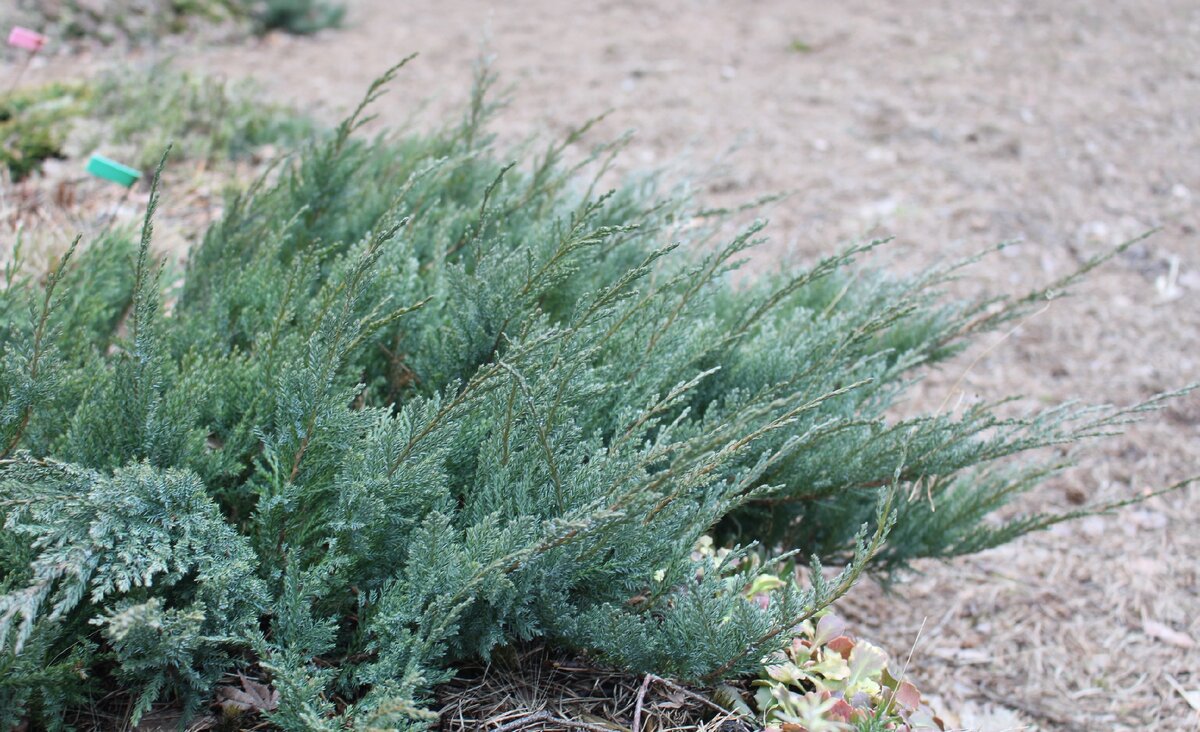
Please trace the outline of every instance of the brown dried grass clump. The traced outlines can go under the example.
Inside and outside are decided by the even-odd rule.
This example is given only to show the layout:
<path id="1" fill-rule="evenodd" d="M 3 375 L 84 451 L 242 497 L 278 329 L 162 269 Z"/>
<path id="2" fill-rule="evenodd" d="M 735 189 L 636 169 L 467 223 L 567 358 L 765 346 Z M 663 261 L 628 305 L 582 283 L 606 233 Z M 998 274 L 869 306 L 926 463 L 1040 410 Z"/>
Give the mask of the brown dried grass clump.
<path id="1" fill-rule="evenodd" d="M 540 731 L 647 732 L 748 732 L 759 729 L 707 698 L 701 691 L 689 689 L 655 675 L 638 676 L 597 667 L 583 659 L 551 653 L 541 646 L 498 653 L 490 664 L 463 668 L 454 680 L 440 688 L 437 697 L 440 713 L 439 729 L 448 732 L 485 729 L 491 732 Z"/>

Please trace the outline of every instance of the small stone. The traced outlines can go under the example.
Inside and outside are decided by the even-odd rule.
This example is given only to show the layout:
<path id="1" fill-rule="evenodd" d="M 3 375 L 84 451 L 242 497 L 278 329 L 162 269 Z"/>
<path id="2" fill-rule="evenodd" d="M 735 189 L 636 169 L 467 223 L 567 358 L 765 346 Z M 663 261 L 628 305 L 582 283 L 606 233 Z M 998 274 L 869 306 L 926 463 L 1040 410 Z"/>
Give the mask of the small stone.
<path id="1" fill-rule="evenodd" d="M 874 162 L 880 162 L 890 164 L 895 164 L 898 160 L 898 154 L 893 150 L 881 147 L 872 147 L 867 150 L 866 155 L 867 160 Z"/>
<path id="2" fill-rule="evenodd" d="M 1111 235 L 1111 230 L 1107 223 L 1098 220 L 1085 223 L 1080 231 L 1081 237 L 1084 241 L 1107 241 Z"/>
<path id="3" fill-rule="evenodd" d="M 1087 502 L 1087 494 L 1082 488 L 1072 485 L 1067 488 L 1065 492 L 1066 499 L 1073 505 L 1081 505 Z"/>

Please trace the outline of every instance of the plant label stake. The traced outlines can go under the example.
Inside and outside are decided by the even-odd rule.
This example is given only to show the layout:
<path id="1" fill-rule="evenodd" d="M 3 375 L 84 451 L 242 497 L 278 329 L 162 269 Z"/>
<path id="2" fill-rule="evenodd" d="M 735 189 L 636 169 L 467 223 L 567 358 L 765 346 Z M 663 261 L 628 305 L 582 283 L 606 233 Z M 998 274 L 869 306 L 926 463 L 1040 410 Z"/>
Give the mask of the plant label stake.
<path id="1" fill-rule="evenodd" d="M 108 221 L 100 236 L 108 232 L 120 207 L 128 197 L 135 182 L 141 178 L 142 172 L 98 154 L 93 154 L 87 163 L 86 171 L 96 177 L 116 183 L 126 189 L 107 216 Z"/>
<path id="2" fill-rule="evenodd" d="M 7 94 L 11 94 L 16 87 L 34 57 L 46 43 L 47 37 L 37 32 L 20 26 L 14 26 L 10 31 L 7 41 L 10 46 L 22 49 L 29 52 L 24 62 L 19 69 L 16 76 L 7 90 Z"/>

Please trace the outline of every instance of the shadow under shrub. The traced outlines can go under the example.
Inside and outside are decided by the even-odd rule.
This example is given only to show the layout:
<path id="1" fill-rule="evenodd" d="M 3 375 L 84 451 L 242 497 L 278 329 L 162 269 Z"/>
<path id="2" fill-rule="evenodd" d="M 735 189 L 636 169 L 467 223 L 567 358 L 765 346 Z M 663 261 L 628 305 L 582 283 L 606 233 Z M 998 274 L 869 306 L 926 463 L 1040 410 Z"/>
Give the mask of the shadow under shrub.
<path id="1" fill-rule="evenodd" d="M 762 660 L 791 642 L 790 631 L 844 593 L 868 566 L 885 572 L 914 558 L 975 552 L 1065 518 L 1043 515 L 996 523 L 992 511 L 1057 468 L 1011 465 L 1007 456 L 1107 432 L 1138 411 L 1059 407 L 1018 419 L 1000 419 L 987 404 L 961 414 L 889 419 L 886 413 L 915 375 L 958 351 L 971 336 L 1012 321 L 1071 284 L 1077 275 L 1020 299 L 954 302 L 938 292 L 958 264 L 904 280 L 854 264 L 875 242 L 734 288 L 729 275 L 759 239 L 760 223 L 724 243 L 715 240 L 725 218 L 647 180 L 595 196 L 596 181 L 561 159 L 584 129 L 520 167 L 496 160 L 483 124 L 490 111 L 484 77 L 462 123 L 430 135 L 362 141 L 352 137 L 363 109 L 282 172 L 231 199 L 173 286 L 149 254 L 154 195 L 139 245 L 115 234 L 68 258 L 42 280 L 10 277 L 0 296 L 0 498 L 5 516 L 0 563 L 0 722 L 60 726 L 119 686 L 129 690 L 134 721 L 160 701 L 195 713 L 224 676 L 253 668 L 279 697 L 268 719 L 284 729 L 424 728 L 435 716 L 424 707 L 457 663 L 489 658 L 496 649 L 534 640 L 629 670 L 700 682 L 757 674 Z M 813 557 L 810 587 L 784 582 L 764 605 L 744 592 L 760 574 L 789 566 L 794 553 Z M 713 530 L 732 551 L 693 554 L 697 539 Z M 603 168 L 615 144 L 596 147 L 590 160 Z M 818 565 L 823 559 L 843 567 L 830 577 Z"/>

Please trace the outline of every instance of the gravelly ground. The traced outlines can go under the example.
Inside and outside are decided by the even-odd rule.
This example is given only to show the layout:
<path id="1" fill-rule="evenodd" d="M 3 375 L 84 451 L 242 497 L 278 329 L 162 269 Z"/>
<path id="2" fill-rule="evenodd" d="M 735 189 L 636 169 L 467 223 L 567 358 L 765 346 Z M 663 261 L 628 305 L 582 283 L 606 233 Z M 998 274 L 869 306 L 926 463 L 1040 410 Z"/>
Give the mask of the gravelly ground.
<path id="1" fill-rule="evenodd" d="M 896 235 L 890 253 L 899 267 L 917 267 L 1013 238 L 1022 242 L 976 267 L 960 287 L 969 292 L 1012 292 L 1063 275 L 1087 257 L 1154 226 L 1162 230 L 1002 340 L 998 336 L 925 381 L 913 401 L 931 406 L 1023 393 L 1029 405 L 1072 398 L 1128 403 L 1200 378 L 1200 6 L 1190 0 L 1092 2 L 1028 0 L 983 4 L 928 0 L 816 2 L 812 0 L 717 0 L 597 1 L 583 7 L 548 0 L 352 1 L 347 28 L 308 39 L 273 36 L 252 44 L 176 49 L 179 63 L 232 77 L 255 76 L 272 98 L 291 101 L 330 121 L 349 108 L 376 73 L 413 50 L 421 52 L 378 108 L 384 124 L 425 124 L 458 107 L 469 88 L 472 63 L 485 51 L 512 91 L 512 104 L 496 123 L 504 141 L 555 135 L 611 107 L 593 140 L 636 129 L 623 171 L 668 165 L 679 174 L 709 174 L 706 196 L 717 202 L 740 201 L 785 189 L 794 194 L 771 209 L 773 241 L 758 254 L 757 268 L 785 258 L 804 261 L 861 236 Z M 1194 488 L 1112 516 L 1087 519 L 948 566 L 931 564 L 887 597 L 875 586 L 862 586 L 844 605 L 844 612 L 902 656 L 924 624 L 910 672 L 967 726 L 984 729 L 1193 730 L 1200 727 L 1200 711 L 1188 708 L 1183 692 L 1200 693 L 1200 491 Z M 1190 395 L 1131 431 L 1083 453 L 1081 466 L 1026 500 L 1024 508 L 1068 507 L 1081 498 L 1124 496 L 1200 472 L 1200 398 Z M 78 60 L 56 60 L 30 77 L 71 73 Z"/>

